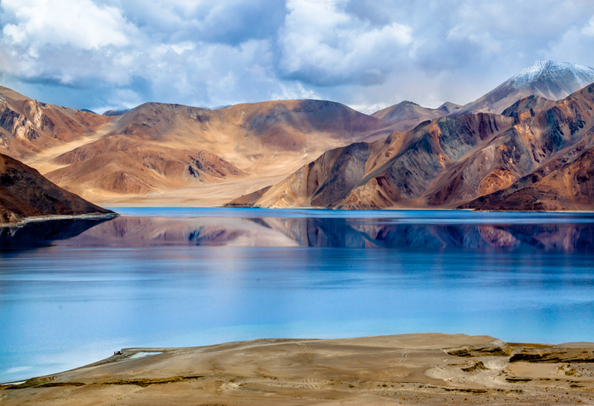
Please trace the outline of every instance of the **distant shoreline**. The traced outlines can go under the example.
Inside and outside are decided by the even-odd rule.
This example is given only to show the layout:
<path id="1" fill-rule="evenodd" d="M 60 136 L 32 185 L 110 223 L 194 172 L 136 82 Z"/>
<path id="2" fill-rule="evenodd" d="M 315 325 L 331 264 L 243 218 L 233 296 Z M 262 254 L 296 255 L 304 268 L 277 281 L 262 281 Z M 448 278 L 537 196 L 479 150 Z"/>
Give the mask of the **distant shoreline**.
<path id="1" fill-rule="evenodd" d="M 88 219 L 100 219 L 115 218 L 121 216 L 117 213 L 97 213 L 95 214 L 67 215 L 56 215 L 36 216 L 26 217 L 17 222 L 0 223 L 0 227 L 20 227 L 26 225 L 24 224 L 39 222 L 59 220 L 65 220 Z"/>

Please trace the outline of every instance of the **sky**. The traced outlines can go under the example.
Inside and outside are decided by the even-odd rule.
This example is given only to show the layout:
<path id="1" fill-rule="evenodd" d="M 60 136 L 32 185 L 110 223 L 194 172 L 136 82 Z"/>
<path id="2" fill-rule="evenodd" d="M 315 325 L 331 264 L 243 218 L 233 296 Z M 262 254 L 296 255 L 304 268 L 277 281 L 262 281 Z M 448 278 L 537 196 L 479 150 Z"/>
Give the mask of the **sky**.
<path id="1" fill-rule="evenodd" d="M 409 0 L 66 0 L 0 0 L 0 84 L 43 102 L 103 112 L 108 109 L 130 108 L 149 101 L 208 107 L 269 100 L 310 98 L 337 101 L 367 113 L 406 100 L 430 107 L 437 107 L 447 101 L 463 104 L 473 101 L 537 60 L 553 60 L 594 66 L 594 0 L 451 0 L 447 1 Z"/>

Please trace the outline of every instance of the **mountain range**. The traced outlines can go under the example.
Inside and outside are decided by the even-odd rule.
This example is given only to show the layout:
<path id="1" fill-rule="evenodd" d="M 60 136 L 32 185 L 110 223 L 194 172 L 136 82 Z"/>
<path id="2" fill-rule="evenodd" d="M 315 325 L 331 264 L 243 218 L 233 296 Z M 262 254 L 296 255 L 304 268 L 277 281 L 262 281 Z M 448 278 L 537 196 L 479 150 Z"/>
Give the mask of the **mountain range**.
<path id="1" fill-rule="evenodd" d="M 143 199 L 149 194 L 222 183 L 232 183 L 257 189 L 271 176 L 285 176 L 330 149 L 358 141 L 378 139 L 391 134 L 393 124 L 358 112 L 338 103 L 314 100 L 279 101 L 237 105 L 213 110 L 172 104 L 146 103 L 120 115 L 99 115 L 41 103 L 4 88 L 0 88 L 0 151 L 36 168 L 52 181 L 64 188 L 96 202 L 103 202 L 123 197 L 138 196 Z M 231 192 L 220 203 L 235 196 Z"/>
<path id="2" fill-rule="evenodd" d="M 534 64 L 475 101 L 463 106 L 448 102 L 433 110 L 407 101 L 367 115 L 335 102 L 315 100 L 273 101 L 229 106 L 212 110 L 173 104 L 147 103 L 127 111 L 109 112 L 105 115 L 42 103 L 0 86 L 0 151 L 34 168 L 57 185 L 94 202 L 103 204 L 182 205 L 219 205 L 271 207 L 322 207 L 345 208 L 429 207 L 531 210 L 589 209 L 592 204 L 590 167 L 592 118 L 594 69 L 578 65 L 547 61 Z"/>
<path id="3" fill-rule="evenodd" d="M 352 209 L 402 207 L 435 207 L 495 210 L 589 210 L 594 206 L 593 159 L 594 154 L 593 133 L 594 85 L 590 85 L 556 102 L 534 95 L 516 101 L 501 114 L 463 112 L 474 106 L 483 106 L 486 100 L 495 106 L 492 95 L 497 94 L 510 83 L 515 83 L 518 89 L 560 89 L 565 93 L 570 86 L 580 86 L 580 81 L 562 82 L 567 78 L 577 78 L 585 70 L 578 66 L 576 73 L 560 72 L 550 74 L 551 66 L 571 69 L 572 65 L 546 63 L 535 65 L 542 68 L 540 73 L 531 68 L 511 79 L 485 97 L 464 107 L 462 112 L 422 123 L 406 133 L 396 132 L 385 139 L 370 143 L 358 143 L 329 151 L 272 187 L 237 199 L 229 204 L 262 207 L 283 207 L 306 206 Z"/>

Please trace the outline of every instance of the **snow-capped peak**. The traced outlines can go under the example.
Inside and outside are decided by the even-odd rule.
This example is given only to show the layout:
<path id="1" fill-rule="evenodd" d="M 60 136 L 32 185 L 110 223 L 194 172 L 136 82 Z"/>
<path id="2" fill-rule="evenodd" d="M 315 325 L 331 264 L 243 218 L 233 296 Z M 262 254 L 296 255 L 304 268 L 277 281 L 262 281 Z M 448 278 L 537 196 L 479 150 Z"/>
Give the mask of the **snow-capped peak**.
<path id="1" fill-rule="evenodd" d="M 565 82 L 569 81 L 574 82 L 580 88 L 594 82 L 594 69 L 586 66 L 571 63 L 551 61 L 537 61 L 514 76 L 507 81 L 515 88 L 519 88 L 534 82 L 544 80 L 559 82 Z"/>

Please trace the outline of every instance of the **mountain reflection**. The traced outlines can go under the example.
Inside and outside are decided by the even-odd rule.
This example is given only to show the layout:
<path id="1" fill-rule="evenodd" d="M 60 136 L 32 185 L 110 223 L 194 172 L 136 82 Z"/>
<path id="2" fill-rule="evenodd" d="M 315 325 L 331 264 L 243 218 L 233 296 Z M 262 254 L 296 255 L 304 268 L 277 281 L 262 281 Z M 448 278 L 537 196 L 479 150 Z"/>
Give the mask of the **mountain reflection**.
<path id="1" fill-rule="evenodd" d="M 33 248 L 53 244 L 63 246 L 92 247 L 119 247 L 124 248 L 162 246 L 308 247 L 380 248 L 399 249 L 461 249 L 502 251 L 529 250 L 570 252 L 591 250 L 594 246 L 594 223 L 524 224 L 405 224 L 390 219 L 298 218 L 261 217 L 256 218 L 218 217 L 175 218 L 159 217 L 119 217 L 108 221 L 59 221 L 40 223 L 32 223 L 15 231 L 10 229 L 0 229 L 0 247 L 6 249 Z"/>
<path id="2" fill-rule="evenodd" d="M 16 251 L 40 248 L 49 246 L 58 241 L 71 239 L 100 224 L 109 220 L 108 219 L 79 219 L 57 220 L 25 223 L 25 225 L 12 227 L 8 226 L 0 227 L 0 251 Z"/>

